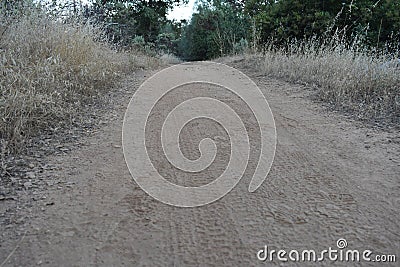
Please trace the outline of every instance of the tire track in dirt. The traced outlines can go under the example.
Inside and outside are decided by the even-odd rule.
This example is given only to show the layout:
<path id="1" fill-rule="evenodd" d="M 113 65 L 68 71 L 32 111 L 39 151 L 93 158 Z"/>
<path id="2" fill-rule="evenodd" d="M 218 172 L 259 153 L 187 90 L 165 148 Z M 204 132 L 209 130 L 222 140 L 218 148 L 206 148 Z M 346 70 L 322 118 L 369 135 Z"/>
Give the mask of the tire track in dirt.
<path id="1" fill-rule="evenodd" d="M 38 202 L 36 219 L 30 224 L 28 234 L 5 266 L 31 265 L 39 263 L 43 266 L 247 266 L 265 265 L 257 260 L 256 253 L 266 244 L 272 249 L 310 249 L 321 250 L 336 246 L 338 238 L 346 238 L 351 249 L 370 249 L 378 253 L 395 253 L 400 250 L 399 221 L 399 158 L 400 144 L 383 145 L 379 142 L 369 150 L 365 148 L 366 132 L 374 131 L 376 138 L 396 138 L 396 134 L 371 129 L 336 114 L 327 113 L 318 105 L 309 100 L 309 92 L 301 87 L 267 79 L 248 69 L 244 71 L 250 74 L 267 98 L 274 114 L 278 133 L 277 151 L 273 166 L 265 183 L 255 193 L 248 193 L 247 188 L 251 177 L 249 172 L 231 192 L 219 201 L 203 207 L 188 209 L 172 207 L 156 201 L 141 190 L 132 180 L 125 164 L 120 146 L 123 112 L 134 89 L 132 83 L 127 85 L 112 112 L 115 116 L 97 133 L 86 140 L 87 145 L 65 156 L 54 159 L 62 169 L 59 174 L 67 181 L 73 182 L 73 186 L 60 189 L 56 187 L 49 188 L 49 199 L 55 203 L 42 211 Z M 197 158 L 197 152 L 189 149 L 197 145 L 194 141 L 204 133 L 204 129 L 194 127 L 187 130 L 186 134 L 194 138 L 183 140 L 183 148 L 189 157 Z M 163 171 L 173 181 L 182 182 L 173 168 L 164 165 Z M 205 129 L 223 136 L 221 129 L 210 125 Z M 199 177 L 200 183 L 208 181 L 210 177 Z M 217 163 L 215 167 L 217 172 L 225 166 Z M 257 162 L 253 155 L 249 164 Z M 345 262 L 335 264 L 339 266 L 346 266 Z M 271 265 L 281 265 L 277 260 Z"/>

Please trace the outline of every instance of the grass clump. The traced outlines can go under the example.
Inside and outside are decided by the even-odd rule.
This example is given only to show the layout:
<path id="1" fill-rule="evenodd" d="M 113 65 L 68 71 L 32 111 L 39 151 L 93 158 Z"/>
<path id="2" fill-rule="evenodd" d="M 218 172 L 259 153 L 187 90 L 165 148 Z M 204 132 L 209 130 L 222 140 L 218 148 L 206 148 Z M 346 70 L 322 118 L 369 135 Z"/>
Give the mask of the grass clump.
<path id="1" fill-rule="evenodd" d="M 161 59 L 162 64 L 166 65 L 171 64 L 179 64 L 183 62 L 181 59 L 176 56 L 172 54 L 165 53 L 160 56 L 160 61 Z"/>
<path id="2" fill-rule="evenodd" d="M 312 86 L 318 90 L 318 96 L 338 109 L 346 110 L 354 114 L 360 119 L 378 122 L 400 124 L 400 63 L 396 56 L 398 52 L 387 53 L 374 51 L 363 47 L 359 42 L 355 41 L 350 44 L 341 39 L 335 37 L 327 41 L 314 39 L 298 42 L 292 42 L 282 48 L 277 48 L 272 45 L 267 46 L 262 56 L 262 62 L 259 66 L 263 73 L 278 78 L 282 78 L 288 81 L 304 83 Z"/>
<path id="3" fill-rule="evenodd" d="M 108 44 L 103 29 L 88 22 L 84 22 L 77 19 L 67 22 L 52 18 L 41 10 L 29 9 L 22 14 L 10 15 L 0 14 L 0 138 L 3 149 L 14 151 L 22 147 L 26 140 L 46 129 L 60 125 L 65 125 L 78 118 L 84 110 L 85 105 L 98 98 L 118 81 L 123 73 L 138 67 L 144 66 L 151 60 L 141 56 L 123 52 L 118 52 Z"/>

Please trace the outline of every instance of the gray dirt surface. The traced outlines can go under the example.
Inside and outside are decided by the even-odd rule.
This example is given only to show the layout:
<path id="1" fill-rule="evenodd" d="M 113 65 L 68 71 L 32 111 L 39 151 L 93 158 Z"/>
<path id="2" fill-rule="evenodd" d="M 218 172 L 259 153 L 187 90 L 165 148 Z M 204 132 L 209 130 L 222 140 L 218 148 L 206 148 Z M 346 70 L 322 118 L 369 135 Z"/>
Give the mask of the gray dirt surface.
<path id="1" fill-rule="evenodd" d="M 244 177 L 233 191 L 220 200 L 206 206 L 188 209 L 169 206 L 157 201 L 141 190 L 131 177 L 124 160 L 121 144 L 122 123 L 125 110 L 134 91 L 151 73 L 141 73 L 126 81 L 112 108 L 106 113 L 98 130 L 80 140 L 81 145 L 76 148 L 72 145 L 62 153 L 45 157 L 46 166 L 52 166 L 32 175 L 31 179 L 45 181 L 46 186 L 37 191 L 38 200 L 29 203 L 29 207 L 19 207 L 14 200 L 0 200 L 0 211 L 4 214 L 20 208 L 21 220 L 1 226 L 0 266 L 4 261 L 4 266 L 232 266 L 255 266 L 268 264 L 258 261 L 256 253 L 266 245 L 273 249 L 312 249 L 320 251 L 336 246 L 338 238 L 345 238 L 350 249 L 368 249 L 378 254 L 394 254 L 400 252 L 400 181 L 400 133 L 394 130 L 374 128 L 327 110 L 310 99 L 311 92 L 299 85 L 294 85 L 260 76 L 255 69 L 242 70 L 255 81 L 267 98 L 275 118 L 278 139 L 275 160 L 266 182 L 254 194 L 247 191 L 249 177 Z M 355 265 L 380 266 L 377 264 L 364 262 Z M 350 264 L 337 262 L 336 266 L 347 266 Z M 297 264 L 310 267 L 310 262 Z M 280 261 L 273 261 L 271 265 L 280 265 Z M 297 263 L 288 263 L 283 266 L 293 266 Z M 388 263 L 384 266 L 396 266 Z"/>

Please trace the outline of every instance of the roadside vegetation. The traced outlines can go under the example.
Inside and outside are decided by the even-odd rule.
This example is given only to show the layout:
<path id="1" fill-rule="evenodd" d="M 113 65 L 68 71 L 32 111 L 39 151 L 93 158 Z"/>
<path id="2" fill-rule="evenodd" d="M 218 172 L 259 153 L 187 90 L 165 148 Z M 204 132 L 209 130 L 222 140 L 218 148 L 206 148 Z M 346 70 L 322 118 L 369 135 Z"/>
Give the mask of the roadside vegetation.
<path id="1" fill-rule="evenodd" d="M 338 110 L 345 111 L 362 120 L 379 124 L 390 124 L 399 125 L 400 121 L 400 61 L 391 54 L 380 51 L 372 51 L 357 43 L 347 44 L 337 36 L 337 37 L 321 44 L 318 40 L 313 39 L 295 42 L 277 49 L 269 45 L 257 60 L 249 58 L 249 63 L 254 64 L 263 74 L 291 82 L 304 84 L 315 89 L 318 97 Z"/>
<path id="2" fill-rule="evenodd" d="M 215 0 L 213 1 L 198 1 L 197 11 L 182 32 L 181 46 L 181 56 L 191 60 L 202 60 L 238 54 L 246 54 L 247 65 L 266 75 L 291 82 L 307 84 L 315 89 L 320 99 L 329 103 L 338 110 L 344 110 L 365 121 L 382 124 L 400 124 L 400 2 L 395 0 L 375 1 L 368 0 L 318 1 L 283 0 L 277 1 L 243 1 Z"/>
<path id="3" fill-rule="evenodd" d="M 187 2 L 182 0 L 156 1 L 115 1 L 95 1 L 94 5 L 86 8 L 86 13 L 109 26 L 108 32 L 115 42 L 128 46 L 133 46 L 147 53 L 185 60 L 207 60 L 234 55 L 245 55 L 259 71 L 269 76 L 310 85 L 315 88 L 320 99 L 329 103 L 339 110 L 345 110 L 359 118 L 371 122 L 396 124 L 400 123 L 400 61 L 400 2 L 396 0 L 278 0 L 257 1 L 253 0 L 197 0 L 194 13 L 189 21 L 169 21 L 165 16 L 168 8 Z"/>
<path id="4" fill-rule="evenodd" d="M 196 10 L 189 21 L 167 20 L 167 12 L 175 6 L 185 4 L 188 0 L 149 1 L 145 0 L 127 1 L 116 0 L 104 1 L 59 1 L 3 0 L 0 4 L 0 126 L 1 155 L 22 149 L 27 140 L 47 129 L 66 126 L 77 120 L 88 104 L 99 99 L 121 80 L 123 75 L 139 68 L 155 67 L 160 64 L 180 63 L 184 60 L 206 60 L 233 55 L 245 55 L 246 61 L 263 74 L 293 82 L 301 82 L 316 88 L 319 97 L 339 109 L 349 111 L 364 120 L 398 124 L 400 120 L 400 65 L 399 60 L 400 2 L 396 0 L 309 0 L 250 1 L 238 0 L 196 0 Z"/>
<path id="5" fill-rule="evenodd" d="M 138 69 L 158 66 L 160 60 L 134 49 L 124 51 L 108 41 L 104 26 L 79 17 L 70 17 L 66 20 L 58 19 L 43 9 L 27 1 L 0 8 L 0 131 L 1 153 L 2 159 L 10 153 L 22 151 L 30 138 L 50 129 L 65 128 L 79 122 L 85 113 L 87 107 L 103 98 L 112 87 L 116 85 L 124 74 Z"/>

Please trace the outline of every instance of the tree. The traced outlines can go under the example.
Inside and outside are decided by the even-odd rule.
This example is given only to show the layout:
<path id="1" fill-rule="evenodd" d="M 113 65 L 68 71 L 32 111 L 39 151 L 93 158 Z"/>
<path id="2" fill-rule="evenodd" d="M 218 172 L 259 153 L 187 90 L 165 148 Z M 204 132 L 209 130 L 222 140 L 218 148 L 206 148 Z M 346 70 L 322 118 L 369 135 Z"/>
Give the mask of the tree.
<path id="1" fill-rule="evenodd" d="M 266 0 L 262 1 L 256 0 L 250 0 L 246 2 L 245 11 L 254 18 L 263 40 L 265 42 L 271 39 L 275 40 L 276 44 L 283 44 L 294 38 L 299 39 L 314 37 L 324 38 L 328 33 L 332 34 L 329 30 L 333 31 L 337 30 L 349 39 L 356 35 L 365 35 L 366 31 L 367 44 L 374 45 L 388 41 L 393 36 L 400 32 L 400 15 L 399 17 L 400 3 L 398 0 L 311 0 L 304 1 L 300 0 Z"/>
<path id="2" fill-rule="evenodd" d="M 106 0 L 98 0 L 93 2 L 93 5 L 87 7 L 86 13 L 90 16 L 94 16 L 109 26 L 110 34 L 114 36 L 115 40 L 124 43 L 128 43 L 137 35 L 144 37 L 146 42 L 155 42 L 162 28 L 167 22 L 166 16 L 169 9 L 177 5 L 187 2 L 189 0 L 138 0 L 134 1 L 114 0 L 104 1 Z"/>
<path id="3" fill-rule="evenodd" d="M 194 13 L 190 22 L 184 30 L 181 43 L 181 53 L 184 58 L 194 60 L 200 60 L 212 58 L 232 53 L 237 44 L 246 43 L 242 40 L 248 40 L 251 26 L 250 17 L 243 13 L 244 4 L 240 6 L 237 1 L 219 0 L 198 1 L 197 5 L 197 12 Z"/>

